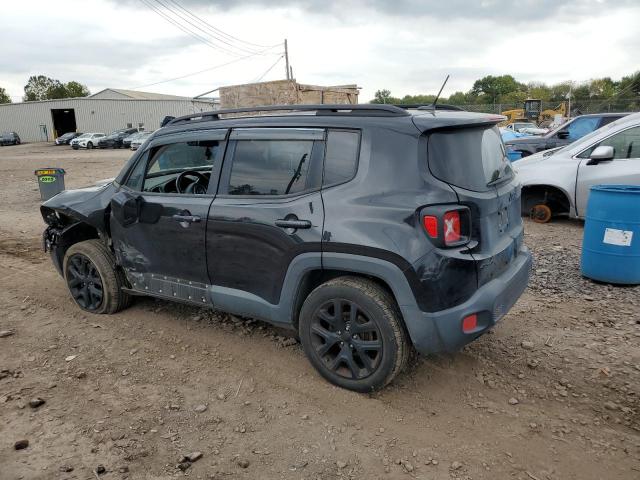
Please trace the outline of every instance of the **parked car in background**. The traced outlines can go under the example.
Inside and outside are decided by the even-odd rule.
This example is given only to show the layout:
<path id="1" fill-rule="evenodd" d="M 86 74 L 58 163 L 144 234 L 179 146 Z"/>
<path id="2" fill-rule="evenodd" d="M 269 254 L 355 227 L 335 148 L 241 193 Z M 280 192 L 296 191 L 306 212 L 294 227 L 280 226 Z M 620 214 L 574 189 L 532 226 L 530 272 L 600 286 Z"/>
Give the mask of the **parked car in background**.
<path id="1" fill-rule="evenodd" d="M 123 129 L 117 130 L 106 136 L 99 141 L 98 146 L 100 148 L 123 148 L 123 139 L 139 131 L 135 128 L 129 128 L 127 129 Z"/>
<path id="2" fill-rule="evenodd" d="M 73 139 L 78 137 L 82 135 L 82 133 L 78 132 L 69 132 L 62 135 L 55 139 L 55 144 L 57 145 L 61 145 L 70 144 Z"/>
<path id="3" fill-rule="evenodd" d="M 21 142 L 19 135 L 15 132 L 2 132 L 0 135 L 0 145 L 4 146 L 7 145 L 19 145 Z"/>
<path id="4" fill-rule="evenodd" d="M 106 136 L 104 133 L 85 133 L 71 141 L 71 145 L 73 149 L 77 149 L 82 148 L 92 149 L 97 146 L 99 141 Z"/>
<path id="5" fill-rule="evenodd" d="M 534 154 L 513 164 L 522 185 L 522 213 L 531 215 L 534 220 L 543 223 L 548 221 L 555 215 L 567 215 L 582 219 L 585 215 L 590 186 L 601 184 L 619 184 L 640 185 L 640 113 L 634 113 L 619 119 L 583 137 L 579 140 L 567 146 Z"/>
<path id="6" fill-rule="evenodd" d="M 505 127 L 506 129 L 514 131 L 519 132 L 524 128 L 537 128 L 537 126 L 532 122 L 516 122 L 509 124 Z"/>
<path id="7" fill-rule="evenodd" d="M 261 319 L 298 332 L 306 357 L 324 378 L 338 386 L 361 392 L 376 391 L 392 381 L 407 363 L 413 348 L 424 354 L 457 350 L 493 328 L 515 303 L 527 286 L 531 262 L 520 212 L 520 184 L 508 162 L 497 126 L 502 116 L 432 109 L 415 113 L 390 105 L 286 105 L 258 108 L 262 111 L 306 113 L 246 117 L 246 109 L 221 111 L 178 118 L 161 128 L 132 156 L 112 184 L 62 192 L 43 204 L 40 211 L 47 225 L 43 243 L 79 308 L 94 314 L 111 314 L 128 307 L 134 295 L 148 295 Z M 219 113 L 243 115 L 221 118 Z"/>
<path id="8" fill-rule="evenodd" d="M 507 152 L 520 152 L 522 158 L 538 152 L 567 145 L 604 126 L 618 119 L 628 115 L 628 113 L 602 113 L 578 116 L 566 123 L 546 134 L 541 136 L 534 136 L 523 138 L 517 138 L 505 141 Z"/>
<path id="9" fill-rule="evenodd" d="M 130 149 L 135 151 L 136 150 L 155 132 L 142 132 L 131 142 L 130 147 Z"/>
<path id="10" fill-rule="evenodd" d="M 125 148 L 130 148 L 131 144 L 131 142 L 137 138 L 137 137 L 143 133 L 144 132 L 142 132 L 137 131 L 127 136 L 122 139 L 122 147 Z"/>

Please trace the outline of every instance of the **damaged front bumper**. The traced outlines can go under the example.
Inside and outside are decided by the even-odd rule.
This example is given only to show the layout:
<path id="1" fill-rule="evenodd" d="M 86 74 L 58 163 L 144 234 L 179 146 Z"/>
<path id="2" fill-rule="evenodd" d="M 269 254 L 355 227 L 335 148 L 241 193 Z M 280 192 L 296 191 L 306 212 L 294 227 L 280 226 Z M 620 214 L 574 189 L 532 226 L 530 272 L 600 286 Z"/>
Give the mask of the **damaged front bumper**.
<path id="1" fill-rule="evenodd" d="M 59 227 L 50 226 L 45 229 L 42 235 L 42 246 L 45 253 L 50 253 L 51 259 L 59 274 L 62 275 L 62 256 L 58 254 L 58 244 L 60 243 L 60 239 L 63 232 Z"/>

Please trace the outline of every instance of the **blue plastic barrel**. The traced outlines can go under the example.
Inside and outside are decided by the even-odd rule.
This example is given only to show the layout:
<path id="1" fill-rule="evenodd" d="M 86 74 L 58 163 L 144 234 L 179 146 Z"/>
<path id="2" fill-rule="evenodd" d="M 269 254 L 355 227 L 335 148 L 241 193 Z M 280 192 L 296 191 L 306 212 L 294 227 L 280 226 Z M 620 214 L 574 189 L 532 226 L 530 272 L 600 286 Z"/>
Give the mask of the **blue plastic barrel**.
<path id="1" fill-rule="evenodd" d="M 507 153 L 508 159 L 512 162 L 519 160 L 522 158 L 522 153 L 519 151 L 509 151 L 509 150 L 505 153 Z"/>
<path id="2" fill-rule="evenodd" d="M 582 248 L 581 269 L 584 276 L 599 281 L 618 284 L 640 284 L 640 186 L 626 185 L 597 185 L 591 187 L 587 208 Z"/>

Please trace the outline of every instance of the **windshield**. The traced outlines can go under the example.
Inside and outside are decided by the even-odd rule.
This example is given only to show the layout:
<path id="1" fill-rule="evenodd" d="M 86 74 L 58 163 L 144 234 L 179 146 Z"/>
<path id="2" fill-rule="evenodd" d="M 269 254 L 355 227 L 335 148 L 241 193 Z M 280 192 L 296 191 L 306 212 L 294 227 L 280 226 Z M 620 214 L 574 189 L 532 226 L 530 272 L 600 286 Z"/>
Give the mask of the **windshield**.
<path id="1" fill-rule="evenodd" d="M 430 134 L 428 149 L 428 159 L 429 167 L 434 176 L 448 183 L 473 191 L 486 191 L 491 189 L 493 185 L 513 177 L 513 171 L 505 151 L 499 130 L 495 125 L 460 129 L 446 129 Z"/>
<path id="2" fill-rule="evenodd" d="M 80 139 L 87 138 L 91 137 L 91 134 L 83 134 L 80 136 L 76 138 Z"/>
<path id="3" fill-rule="evenodd" d="M 623 117 L 598 129 L 589 133 L 578 140 L 572 143 L 554 151 L 554 153 L 567 150 L 572 149 L 580 150 L 589 146 L 593 138 L 616 127 L 622 123 L 626 123 L 627 117 Z"/>

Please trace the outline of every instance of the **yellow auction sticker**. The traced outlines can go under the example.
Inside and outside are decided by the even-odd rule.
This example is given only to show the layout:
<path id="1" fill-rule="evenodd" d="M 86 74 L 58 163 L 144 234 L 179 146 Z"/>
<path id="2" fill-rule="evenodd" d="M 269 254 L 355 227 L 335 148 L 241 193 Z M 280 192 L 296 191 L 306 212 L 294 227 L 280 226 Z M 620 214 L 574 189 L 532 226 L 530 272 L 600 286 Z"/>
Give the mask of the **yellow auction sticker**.
<path id="1" fill-rule="evenodd" d="M 56 181 L 56 178 L 53 176 L 41 176 L 40 175 L 39 180 L 41 183 L 52 183 Z"/>
<path id="2" fill-rule="evenodd" d="M 41 170 L 36 170 L 36 175 L 41 176 L 51 175 L 55 175 L 57 173 L 56 170 L 48 169 L 43 169 Z"/>

